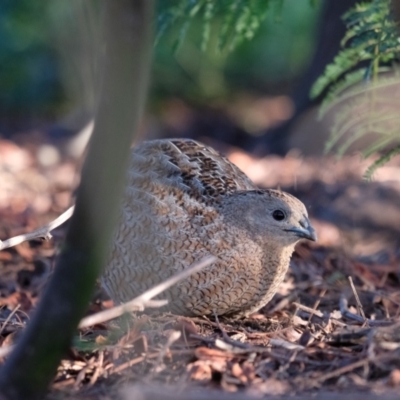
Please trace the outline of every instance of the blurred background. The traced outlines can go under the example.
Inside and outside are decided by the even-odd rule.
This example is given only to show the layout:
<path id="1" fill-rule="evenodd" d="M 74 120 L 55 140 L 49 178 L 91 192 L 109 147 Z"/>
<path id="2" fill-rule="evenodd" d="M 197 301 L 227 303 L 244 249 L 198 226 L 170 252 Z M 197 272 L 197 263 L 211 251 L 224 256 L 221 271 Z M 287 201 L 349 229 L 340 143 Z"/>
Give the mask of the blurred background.
<path id="1" fill-rule="evenodd" d="M 201 50 L 201 38 L 204 23 L 201 18 L 195 19 L 178 50 L 174 45 L 181 26 L 177 24 L 163 34 L 155 47 L 151 91 L 149 96 L 146 134 L 151 137 L 170 136 L 183 136 L 208 137 L 243 147 L 249 146 L 246 136 L 254 137 L 290 118 L 294 111 L 293 103 L 289 95 L 311 61 L 317 41 L 316 29 L 320 8 L 319 3 L 312 5 L 309 0 L 299 0 L 295 2 L 286 2 L 278 9 L 271 9 L 254 38 L 243 42 L 232 51 L 220 50 L 217 44 L 218 30 L 212 28 L 208 46 Z M 73 0 L 74 6 L 63 0 L 48 2 L 15 1 L 5 0 L 0 7 L 0 133 L 3 138 L 26 136 L 39 135 L 51 140 L 70 138 L 86 125 L 92 116 L 96 94 L 96 62 L 102 50 L 97 16 L 89 12 L 83 1 Z M 174 4 L 174 1 L 158 2 L 158 16 Z M 218 26 L 218 17 L 213 24 Z"/>
<path id="2" fill-rule="evenodd" d="M 193 18 L 183 41 L 177 40 L 186 28 L 181 22 L 161 31 L 162 19 L 178 2 L 174 0 L 157 1 L 156 31 L 161 34 L 155 43 L 148 103 L 141 129 L 140 140 L 167 137 L 191 137 L 211 145 L 229 156 L 255 183 L 265 187 L 280 187 L 295 194 L 305 202 L 319 230 L 321 244 L 344 246 L 352 253 L 369 254 L 400 243 L 400 227 L 395 223 L 400 217 L 400 171 L 396 161 L 380 169 L 370 184 L 361 180 L 369 163 L 362 160 L 356 152 L 338 161 L 332 154 L 323 155 L 332 121 L 329 117 L 318 122 L 317 113 L 320 98 L 310 100 L 309 92 L 313 84 L 338 52 L 346 29 L 341 17 L 356 2 L 352 0 L 323 0 L 270 1 L 266 16 L 250 40 L 242 40 L 231 52 L 227 46 L 221 50 L 217 44 L 224 15 L 214 17 L 208 33 L 208 45 L 204 46 L 204 18 Z M 0 6 L 0 184 L 0 235 L 6 237 L 31 229 L 58 215 L 73 203 L 72 193 L 79 181 L 79 173 L 86 144 L 92 128 L 104 52 L 100 26 L 101 16 L 100 2 L 81 0 L 53 0 L 49 2 L 33 2 L 29 0 L 3 0 Z M 386 211 L 384 217 L 378 212 L 383 203 Z"/>

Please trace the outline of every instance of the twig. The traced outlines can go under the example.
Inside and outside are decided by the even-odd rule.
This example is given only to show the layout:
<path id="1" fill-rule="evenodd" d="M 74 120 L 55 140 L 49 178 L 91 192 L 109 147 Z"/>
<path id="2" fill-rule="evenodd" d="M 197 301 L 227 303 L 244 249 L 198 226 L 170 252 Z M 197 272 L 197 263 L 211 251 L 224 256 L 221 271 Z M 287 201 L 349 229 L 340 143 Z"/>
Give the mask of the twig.
<path id="1" fill-rule="evenodd" d="M 317 309 L 320 303 L 321 299 L 322 298 L 324 297 L 327 291 L 327 289 L 323 289 L 319 297 L 315 303 L 314 304 L 313 309 L 312 307 L 313 312 L 311 313 L 310 314 L 308 321 L 308 326 L 311 323 L 312 317 L 314 313 Z"/>
<path id="2" fill-rule="evenodd" d="M 390 326 L 394 324 L 394 322 L 392 321 L 383 321 L 377 320 L 365 319 L 361 316 L 350 312 L 348 309 L 348 302 L 343 293 L 340 297 L 339 304 L 340 311 L 342 315 L 348 318 L 356 321 L 362 324 L 366 323 L 367 322 L 369 326 Z"/>
<path id="3" fill-rule="evenodd" d="M 0 329 L 0 335 L 1 335 L 7 324 L 18 310 L 20 308 L 21 304 L 18 304 L 12 311 L 6 319 Z"/>
<path id="4" fill-rule="evenodd" d="M 263 354 L 281 362 L 285 362 L 289 361 L 302 363 L 320 367 L 323 366 L 332 366 L 332 361 L 315 361 L 306 357 L 298 356 L 298 350 L 304 350 L 304 347 L 278 339 L 271 339 L 270 344 L 275 347 L 282 348 L 286 350 L 293 350 L 297 357 L 293 358 L 293 355 L 287 352 L 281 353 L 279 351 L 275 351 L 268 347 L 250 346 L 245 349 L 236 348 L 231 345 L 228 349 L 228 344 L 219 339 L 210 338 L 195 334 L 190 334 L 190 337 L 197 339 L 205 343 L 213 345 L 219 349 L 223 350 L 226 353 L 221 353 L 221 357 L 233 357 L 231 356 L 239 357 L 240 355 L 245 356 L 251 353 Z M 225 343 L 225 347 L 220 345 Z"/>
<path id="5" fill-rule="evenodd" d="M 304 346 L 294 343 L 292 343 L 282 339 L 276 339 L 272 338 L 269 340 L 269 344 L 272 346 L 277 347 L 281 347 L 290 350 L 296 350 L 296 351 L 300 350 L 304 350 L 305 348 Z"/>
<path id="6" fill-rule="evenodd" d="M 365 322 L 367 321 L 363 308 L 363 307 L 359 298 L 358 294 L 356 290 L 351 276 L 348 276 L 348 279 L 353 292 L 354 296 L 355 297 L 358 311 L 362 317 L 363 317 Z"/>
<path id="7" fill-rule="evenodd" d="M 50 232 L 62 224 L 66 221 L 72 216 L 75 206 L 71 206 L 71 207 L 58 217 L 54 220 L 48 224 L 32 232 L 16 236 L 6 240 L 2 241 L 0 239 L 0 251 L 17 245 L 25 241 L 32 240 L 38 238 L 51 239 L 51 234 Z"/>
<path id="8" fill-rule="evenodd" d="M 293 302 L 292 304 L 299 309 L 300 309 L 310 314 L 311 316 L 314 315 L 322 319 L 324 316 L 323 312 L 320 311 L 315 309 L 316 308 L 311 308 L 296 302 Z"/>
<path id="9" fill-rule="evenodd" d="M 360 360 L 346 366 L 337 369 L 328 373 L 324 374 L 321 376 L 313 379 L 313 380 L 319 382 L 317 383 L 322 383 L 329 379 L 337 377 L 343 375 L 343 374 L 354 370 L 355 369 L 368 365 L 370 359 L 366 358 L 361 360 Z"/>
<path id="10" fill-rule="evenodd" d="M 299 309 L 305 312 L 318 317 L 319 318 L 324 319 L 326 315 L 322 312 L 313 308 L 311 308 L 296 302 L 291 303 L 294 305 Z M 341 326 L 346 326 L 346 324 L 342 322 L 335 318 L 331 317 L 329 313 L 327 313 L 327 318 L 335 324 Z"/>
<path id="11" fill-rule="evenodd" d="M 362 316 L 351 313 L 348 309 L 348 302 L 344 295 L 342 294 L 340 297 L 339 303 L 340 311 L 342 315 L 348 318 L 356 321 L 360 323 L 364 323 L 366 321 L 365 320 Z"/>
<path id="12" fill-rule="evenodd" d="M 315 387 L 318 382 L 320 384 L 332 378 L 339 377 L 346 373 L 350 372 L 358 368 L 368 366 L 370 362 L 375 363 L 378 361 L 397 359 L 397 355 L 388 357 L 386 354 L 383 354 L 370 359 L 368 358 L 364 358 L 355 362 L 322 375 L 306 382 L 306 385 L 302 385 L 304 389 L 304 387 Z"/>
<path id="13" fill-rule="evenodd" d="M 195 317 L 191 317 L 190 320 L 199 324 L 208 324 L 210 326 L 218 328 L 218 325 L 214 322 L 210 320 L 207 318 L 202 319 L 202 318 Z"/>
<path id="14" fill-rule="evenodd" d="M 156 373 L 161 371 L 163 367 L 163 359 L 170 348 L 174 342 L 176 342 L 181 336 L 181 332 L 179 331 L 173 331 L 169 336 L 167 341 L 166 343 L 160 351 L 157 358 L 156 363 L 156 364 L 152 369 L 151 374 L 153 377 Z"/>
<path id="15" fill-rule="evenodd" d="M 89 386 L 93 386 L 95 384 L 103 369 L 104 355 L 104 351 L 100 351 L 99 354 L 99 355 L 94 372 L 90 380 L 89 385 Z"/>
<path id="16" fill-rule="evenodd" d="M 376 363 L 378 361 L 397 359 L 398 355 L 390 356 L 386 355 L 388 354 L 382 354 L 371 359 L 367 358 L 360 360 L 346 366 L 342 367 L 316 378 L 314 378 L 314 382 L 322 383 L 329 379 L 340 376 L 355 369 L 365 366 L 368 366 L 370 362 Z"/>
<path id="17" fill-rule="evenodd" d="M 244 343 L 234 340 L 231 338 L 229 336 L 223 328 L 220 323 L 219 320 L 217 313 L 214 311 L 214 317 L 218 327 L 222 334 L 223 340 L 224 341 L 228 344 L 232 346 L 241 348 L 242 349 L 248 349 L 249 347 L 250 346 L 246 343 Z"/>
<path id="18" fill-rule="evenodd" d="M 79 328 L 84 328 L 116 318 L 126 313 L 145 308 L 146 304 L 148 306 L 150 300 L 181 280 L 184 279 L 192 274 L 197 272 L 211 264 L 218 259 L 214 256 L 207 256 L 205 257 L 188 268 L 180 272 L 163 282 L 155 286 L 136 298 L 124 304 L 100 312 L 82 319 L 79 325 Z M 159 300 L 159 305 L 166 305 L 166 300 Z"/>
<path id="19" fill-rule="evenodd" d="M 94 358 L 93 356 L 81 370 L 78 374 L 75 381 L 73 386 L 73 390 L 76 391 L 78 390 L 80 385 L 85 378 L 86 374 L 92 369 L 93 369 L 95 362 Z"/>
<path id="20" fill-rule="evenodd" d="M 165 305 L 168 301 L 164 300 L 150 300 L 155 296 L 172 286 L 179 281 L 209 265 L 217 259 L 215 256 L 207 256 L 183 271 L 173 276 L 161 284 L 157 285 L 131 301 L 122 305 L 97 313 L 82 319 L 79 328 L 85 328 L 119 317 L 125 313 L 151 306 L 158 307 Z M 6 356 L 14 349 L 14 344 L 13 345 L 0 347 L 0 359 Z M 129 365 L 124 366 L 128 367 Z"/>
<path id="21" fill-rule="evenodd" d="M 113 374 L 118 373 L 129 367 L 139 363 L 145 360 L 146 357 L 144 356 L 140 356 L 136 358 L 122 364 L 110 370 L 110 374 Z"/>

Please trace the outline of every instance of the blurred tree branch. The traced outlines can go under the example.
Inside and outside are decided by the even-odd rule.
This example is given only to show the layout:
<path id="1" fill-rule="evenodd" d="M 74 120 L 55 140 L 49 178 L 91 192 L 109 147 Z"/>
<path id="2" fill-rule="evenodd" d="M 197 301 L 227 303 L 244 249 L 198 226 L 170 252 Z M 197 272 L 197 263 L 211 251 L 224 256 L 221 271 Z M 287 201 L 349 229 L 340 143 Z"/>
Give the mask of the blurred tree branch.
<path id="1" fill-rule="evenodd" d="M 94 132 L 89 147 L 88 155 L 84 166 L 75 209 L 62 251 L 53 276 L 26 331 L 0 373 L 0 391 L 3 397 L 9 399 L 41 399 L 56 371 L 58 363 L 69 347 L 73 333 L 88 304 L 96 278 L 105 262 L 117 217 L 119 201 L 123 186 L 130 145 L 138 126 L 144 102 L 149 70 L 153 0 L 120 0 L 104 2 L 104 30 L 107 49 L 104 61 L 104 76 Z"/>

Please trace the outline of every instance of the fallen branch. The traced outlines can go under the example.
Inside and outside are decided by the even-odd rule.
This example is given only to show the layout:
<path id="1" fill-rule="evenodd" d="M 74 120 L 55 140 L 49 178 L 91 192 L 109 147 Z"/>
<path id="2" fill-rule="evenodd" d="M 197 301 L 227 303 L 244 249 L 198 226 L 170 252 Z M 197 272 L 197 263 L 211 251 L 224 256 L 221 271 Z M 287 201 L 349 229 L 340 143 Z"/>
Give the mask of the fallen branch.
<path id="1" fill-rule="evenodd" d="M 82 319 L 79 325 L 79 328 L 86 328 L 118 317 L 126 313 L 134 311 L 142 311 L 147 307 L 161 307 L 167 304 L 168 300 L 153 300 L 151 299 L 166 290 L 181 280 L 197 272 L 216 261 L 216 256 L 207 256 L 193 264 L 188 268 L 174 275 L 167 280 L 155 286 L 136 298 L 128 302 L 110 309 L 99 312 Z M 14 344 L 13 345 L 0 347 L 0 359 L 6 356 L 14 349 Z"/>
<path id="2" fill-rule="evenodd" d="M 193 264 L 188 268 L 174 275 L 170 278 L 148 290 L 134 299 L 121 305 L 105 310 L 82 319 L 79 325 L 79 328 L 83 328 L 95 325 L 118 317 L 126 313 L 139 310 L 143 310 L 147 305 L 148 308 L 151 299 L 160 294 L 181 280 L 186 278 L 192 274 L 197 272 L 216 261 L 218 259 L 214 256 L 207 256 Z M 158 300 L 158 306 L 162 306 L 166 304 L 167 300 Z M 155 301 L 152 301 L 154 307 Z"/>
<path id="3" fill-rule="evenodd" d="M 51 237 L 51 231 L 58 227 L 66 221 L 72 216 L 75 206 L 71 206 L 71 207 L 58 217 L 54 220 L 48 224 L 32 232 L 16 236 L 6 240 L 2 241 L 0 239 L 0 251 L 17 245 L 26 241 L 35 239 L 39 238 L 50 239 Z"/>

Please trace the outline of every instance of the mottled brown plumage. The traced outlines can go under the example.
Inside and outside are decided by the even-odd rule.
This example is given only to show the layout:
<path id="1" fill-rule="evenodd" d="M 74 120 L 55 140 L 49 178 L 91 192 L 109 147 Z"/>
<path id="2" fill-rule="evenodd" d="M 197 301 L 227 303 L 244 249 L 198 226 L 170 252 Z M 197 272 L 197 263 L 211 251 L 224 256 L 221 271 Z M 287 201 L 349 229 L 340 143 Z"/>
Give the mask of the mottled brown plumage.
<path id="1" fill-rule="evenodd" d="M 173 287 L 163 296 L 169 299 L 168 309 L 175 313 L 186 315 L 232 314 L 247 315 L 264 306 L 272 297 L 285 276 L 295 244 L 301 237 L 315 240 L 315 233 L 309 222 L 304 205 L 296 198 L 286 193 L 274 190 L 260 190 L 232 163 L 212 149 L 192 140 L 172 139 L 145 142 L 133 149 L 128 174 L 128 180 L 123 199 L 119 224 L 116 231 L 109 262 L 102 278 L 102 283 L 115 302 L 126 302 L 210 253 L 218 258 L 216 262 Z"/>

